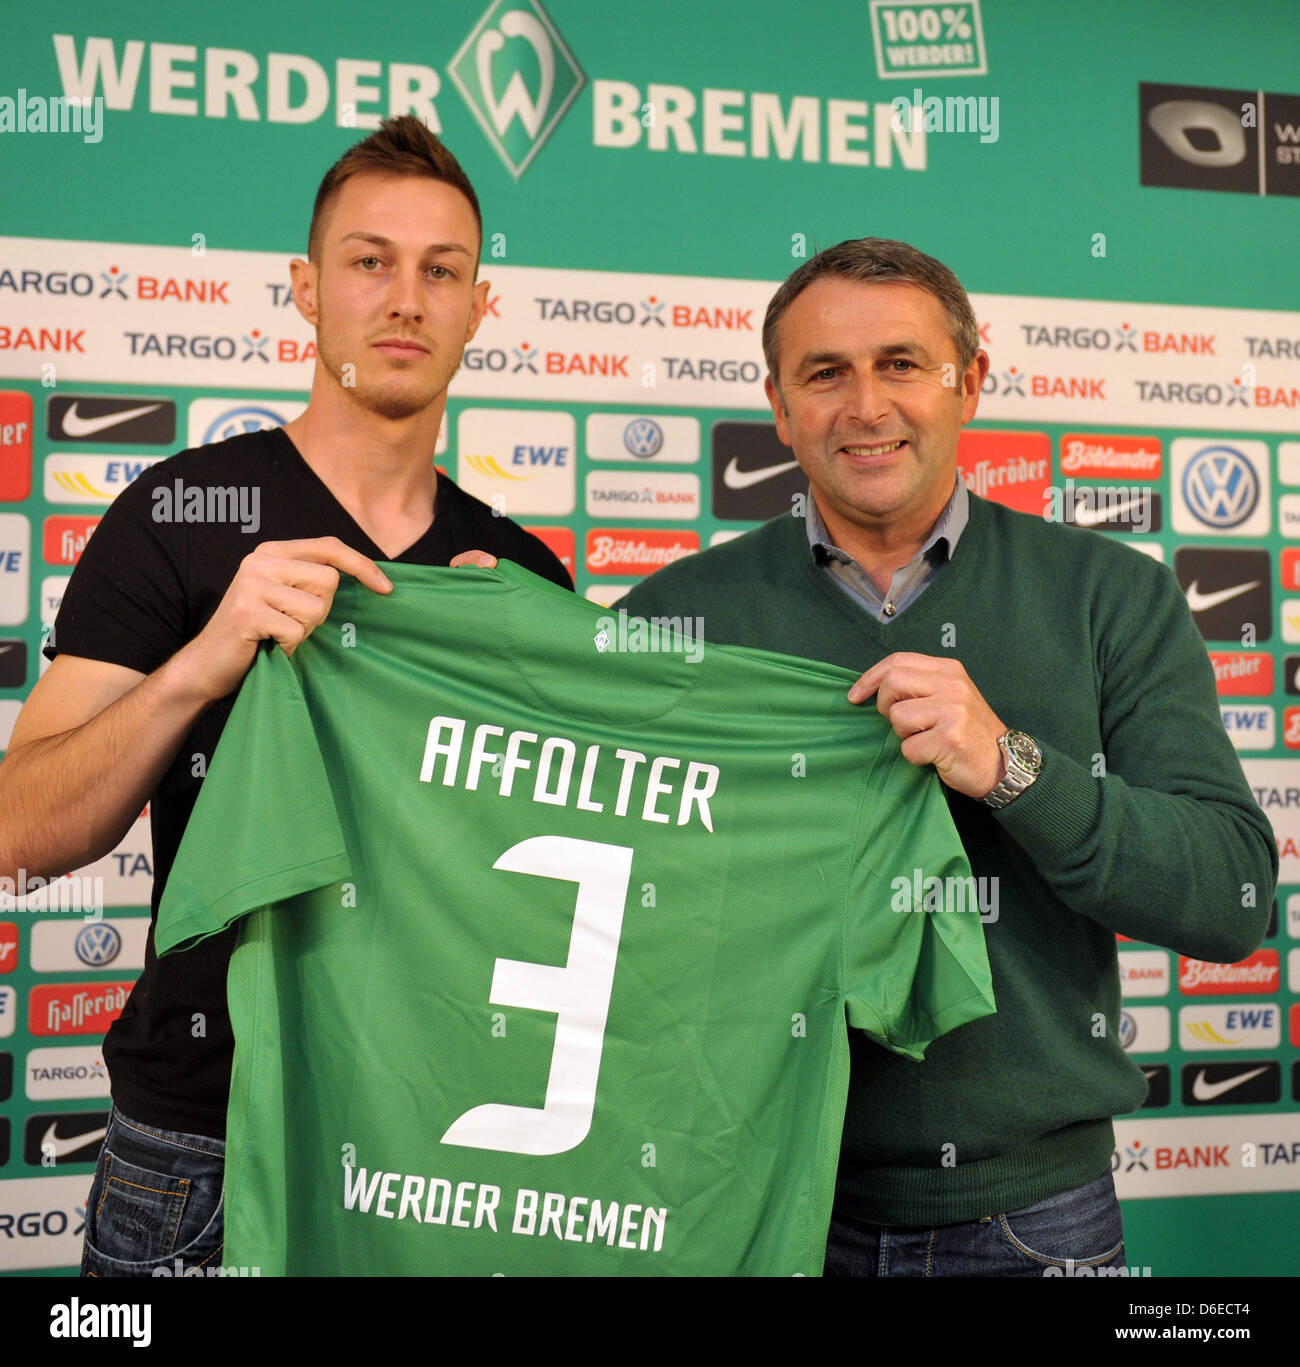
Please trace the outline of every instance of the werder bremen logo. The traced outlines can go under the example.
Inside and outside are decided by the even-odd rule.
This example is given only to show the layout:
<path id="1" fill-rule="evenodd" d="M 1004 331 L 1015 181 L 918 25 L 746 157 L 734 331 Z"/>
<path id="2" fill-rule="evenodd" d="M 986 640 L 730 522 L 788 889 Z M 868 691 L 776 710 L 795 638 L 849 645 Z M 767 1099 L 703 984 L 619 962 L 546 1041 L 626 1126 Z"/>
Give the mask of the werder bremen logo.
<path id="1" fill-rule="evenodd" d="M 538 0 L 495 0 L 477 24 L 447 68 L 452 80 L 506 166 L 517 179 L 533 160 L 585 83 L 584 75 Z"/>

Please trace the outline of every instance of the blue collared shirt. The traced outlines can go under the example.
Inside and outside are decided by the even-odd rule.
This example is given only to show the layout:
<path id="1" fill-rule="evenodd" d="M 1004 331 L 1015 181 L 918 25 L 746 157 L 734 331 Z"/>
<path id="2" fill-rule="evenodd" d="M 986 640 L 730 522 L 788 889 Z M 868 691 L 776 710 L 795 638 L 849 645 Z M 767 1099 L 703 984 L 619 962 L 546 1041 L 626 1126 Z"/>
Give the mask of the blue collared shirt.
<path id="1" fill-rule="evenodd" d="M 818 510 L 810 487 L 808 499 L 807 534 L 813 558 L 852 599 L 879 621 L 890 621 L 915 601 L 937 572 L 950 558 L 969 518 L 969 495 L 965 484 L 959 474 L 953 495 L 935 523 L 922 547 L 908 564 L 895 571 L 888 592 L 882 595 L 873 580 L 851 555 L 834 545 Z"/>

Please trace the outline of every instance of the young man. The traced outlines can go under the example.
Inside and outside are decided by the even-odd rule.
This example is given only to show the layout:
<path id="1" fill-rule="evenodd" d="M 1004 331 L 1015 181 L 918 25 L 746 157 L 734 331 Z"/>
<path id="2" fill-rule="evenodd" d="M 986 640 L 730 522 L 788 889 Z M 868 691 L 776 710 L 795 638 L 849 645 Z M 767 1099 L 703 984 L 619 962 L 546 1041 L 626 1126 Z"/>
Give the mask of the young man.
<path id="1" fill-rule="evenodd" d="M 112 504 L 72 576 L 46 653 L 54 660 L 21 711 L 0 774 L 0 872 L 57 875 L 102 856 L 117 844 L 148 799 L 151 805 L 155 867 L 154 914 L 208 762 L 260 641 L 274 639 L 289 653 L 327 617 L 342 573 L 380 594 L 392 590 L 376 560 L 435 565 L 471 563 L 485 550 L 571 589 L 565 568 L 539 541 L 435 472 L 433 453 L 451 379 L 483 316 L 490 285 L 476 278 L 482 231 L 477 196 L 455 158 L 413 117 L 390 120 L 337 161 L 320 184 L 311 222 L 307 260 L 291 262 L 295 303 L 316 330 L 319 355 L 307 410 L 288 426 L 181 453 L 147 471 Z M 190 954 L 158 962 L 150 929 L 144 972 L 104 1044 L 114 1104 L 88 1204 L 83 1273 L 148 1276 L 155 1268 L 220 1262 L 224 1126 L 233 1046 L 225 1003 L 225 981 L 234 935 L 218 935 Z M 159 521 L 179 480 L 184 488 L 256 491 L 264 540 L 252 546 L 238 523 Z"/>
<path id="2" fill-rule="evenodd" d="M 1011 511 L 970 494 L 956 472 L 958 433 L 974 416 L 988 365 L 965 290 L 947 267 L 903 243 L 868 238 L 836 245 L 800 267 L 772 297 L 763 332 L 773 417 L 811 482 L 806 518 L 780 517 L 744 537 L 658 571 L 619 604 L 633 614 L 701 616 L 707 640 L 775 650 L 867 670 L 848 693 L 854 703 L 874 697 L 913 765 L 933 765 L 949 790 L 950 808 L 976 876 L 998 890 L 998 918 L 985 926 L 998 1012 L 938 1039 L 920 1065 L 892 1059 L 862 1036 L 854 1042 L 850 1092 L 826 1270 L 833 1275 L 1041 1275 L 1068 1262 L 1116 1271 L 1124 1266 L 1121 1222 L 1110 1171 L 1114 1116 L 1136 1109 L 1146 1092 L 1142 1072 L 1122 1050 L 1115 932 L 1203 959 L 1235 962 L 1251 952 L 1265 933 L 1278 870 L 1277 848 L 1220 721 L 1212 669 L 1183 595 L 1167 568 L 1107 537 Z"/>

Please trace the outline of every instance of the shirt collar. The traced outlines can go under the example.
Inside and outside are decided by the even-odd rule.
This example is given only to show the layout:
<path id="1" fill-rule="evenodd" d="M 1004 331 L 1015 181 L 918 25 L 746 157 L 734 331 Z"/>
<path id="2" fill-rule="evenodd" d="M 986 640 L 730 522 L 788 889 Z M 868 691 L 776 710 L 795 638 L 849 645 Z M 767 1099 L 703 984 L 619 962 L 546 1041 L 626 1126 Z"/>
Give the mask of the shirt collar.
<path id="1" fill-rule="evenodd" d="M 934 561 L 942 557 L 950 558 L 958 540 L 969 519 L 969 494 L 964 481 L 959 474 L 953 494 L 931 529 L 918 554 L 924 555 Z M 808 540 L 814 559 L 820 561 L 827 557 L 846 562 L 853 560 L 848 554 L 834 545 L 818 509 L 810 486 L 807 497 L 808 515 L 806 519 Z"/>

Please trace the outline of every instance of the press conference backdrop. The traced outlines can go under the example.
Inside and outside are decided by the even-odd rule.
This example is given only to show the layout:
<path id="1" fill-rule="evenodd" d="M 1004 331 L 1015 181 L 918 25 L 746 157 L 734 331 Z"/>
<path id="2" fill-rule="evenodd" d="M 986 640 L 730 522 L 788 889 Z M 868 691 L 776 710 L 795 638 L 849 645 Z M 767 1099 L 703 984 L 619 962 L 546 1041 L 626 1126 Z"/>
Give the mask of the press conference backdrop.
<path id="1" fill-rule="evenodd" d="M 774 284 L 822 246 L 866 233 L 909 240 L 953 267 L 971 291 L 993 369 L 960 455 L 964 479 L 985 497 L 1096 527 L 1166 561 L 1185 588 L 1216 668 L 1225 723 L 1281 844 L 1282 883 L 1264 947 L 1239 966 L 1207 966 L 1150 945 L 1120 944 L 1127 1008 L 1118 1028 L 1151 1081 L 1147 1105 L 1118 1122 L 1114 1163 L 1134 1268 L 1148 1276 L 1293 1272 L 1300 1216 L 1300 744 L 1300 335 L 1293 270 L 1300 174 L 1300 78 L 1293 62 L 1294 6 L 1282 0 L 1229 11 L 1205 0 L 1051 6 L 1002 0 L 601 4 L 572 0 L 463 0 L 386 6 L 381 18 L 333 0 L 311 6 L 311 23 L 251 0 L 174 11 L 132 0 L 109 6 L 65 2 L 6 26 L 0 81 L 0 744 L 45 662 L 38 652 L 73 566 L 106 506 L 142 469 L 177 450 L 291 418 L 304 404 L 314 361 L 312 334 L 290 302 L 288 259 L 303 252 L 312 196 L 325 167 L 386 114 L 412 110 L 440 132 L 467 168 L 484 204 L 489 313 L 454 382 L 438 460 L 465 488 L 537 530 L 566 558 L 582 594 L 610 603 L 643 574 L 784 512 L 806 487 L 765 412 L 758 329 Z M 117 850 L 79 875 L 0 906 L 0 1269 L 56 1271 L 76 1265 L 90 1173 L 109 1102 L 99 1043 L 142 963 L 152 858 L 143 815 Z M 77 913 L 102 892 L 102 920 Z"/>

